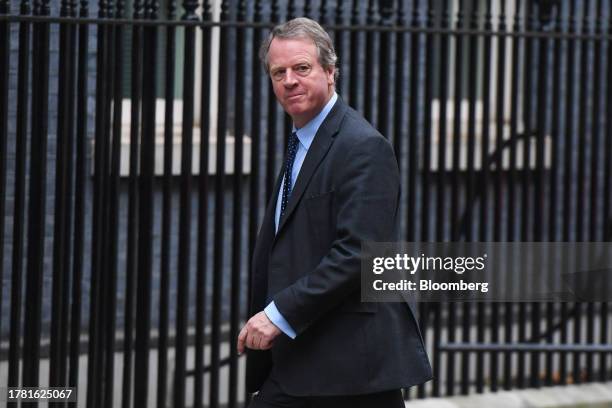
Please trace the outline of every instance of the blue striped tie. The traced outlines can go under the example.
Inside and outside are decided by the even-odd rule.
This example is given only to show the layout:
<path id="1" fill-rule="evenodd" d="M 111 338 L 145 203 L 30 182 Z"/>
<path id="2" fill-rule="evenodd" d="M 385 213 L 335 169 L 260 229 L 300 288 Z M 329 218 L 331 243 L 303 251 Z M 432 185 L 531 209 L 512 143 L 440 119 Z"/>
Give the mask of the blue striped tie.
<path id="1" fill-rule="evenodd" d="M 287 149 L 287 153 L 286 158 L 284 176 L 284 182 L 282 195 L 281 208 L 279 220 L 281 219 L 286 209 L 291 192 L 293 187 L 292 184 L 292 179 L 291 175 L 296 154 L 299 140 L 298 140 L 296 132 L 293 132 L 290 137 Z"/>

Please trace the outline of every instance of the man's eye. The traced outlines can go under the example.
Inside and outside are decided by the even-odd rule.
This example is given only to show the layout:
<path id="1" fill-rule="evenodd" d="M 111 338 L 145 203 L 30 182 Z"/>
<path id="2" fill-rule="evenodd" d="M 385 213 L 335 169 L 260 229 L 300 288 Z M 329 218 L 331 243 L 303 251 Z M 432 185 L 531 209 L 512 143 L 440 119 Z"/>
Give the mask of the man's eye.
<path id="1" fill-rule="evenodd" d="M 277 70 L 272 73 L 273 78 L 278 79 L 282 79 L 284 75 L 284 70 Z"/>
<path id="2" fill-rule="evenodd" d="M 301 65 L 297 67 L 296 71 L 300 73 L 305 73 L 309 71 L 310 67 L 307 65 Z"/>

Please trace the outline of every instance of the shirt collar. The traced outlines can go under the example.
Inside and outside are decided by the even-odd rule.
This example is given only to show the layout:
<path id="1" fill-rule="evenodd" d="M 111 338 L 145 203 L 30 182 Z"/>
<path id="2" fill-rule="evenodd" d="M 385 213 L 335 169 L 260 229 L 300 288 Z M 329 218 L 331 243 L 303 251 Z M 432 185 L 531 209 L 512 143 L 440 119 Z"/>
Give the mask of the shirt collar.
<path id="1" fill-rule="evenodd" d="M 319 128 L 333 107 L 338 97 L 337 93 L 335 91 L 330 99 L 318 115 L 317 114 L 314 118 L 301 128 L 296 130 L 295 125 L 293 127 L 293 131 L 296 132 L 298 139 L 303 147 L 308 150 Z"/>

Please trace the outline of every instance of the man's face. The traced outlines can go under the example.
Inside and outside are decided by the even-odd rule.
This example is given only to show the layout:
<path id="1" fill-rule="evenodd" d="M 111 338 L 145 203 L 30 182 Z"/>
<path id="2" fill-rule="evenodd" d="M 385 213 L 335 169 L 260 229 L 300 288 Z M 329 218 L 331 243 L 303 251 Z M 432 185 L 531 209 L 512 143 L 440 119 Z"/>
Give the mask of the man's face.
<path id="1" fill-rule="evenodd" d="M 302 127 L 322 110 L 332 94 L 334 82 L 334 68 L 324 69 L 319 63 L 315 44 L 310 39 L 284 39 L 274 38 L 269 46 L 268 58 L 269 70 L 276 98 L 293 120 L 296 127 Z"/>

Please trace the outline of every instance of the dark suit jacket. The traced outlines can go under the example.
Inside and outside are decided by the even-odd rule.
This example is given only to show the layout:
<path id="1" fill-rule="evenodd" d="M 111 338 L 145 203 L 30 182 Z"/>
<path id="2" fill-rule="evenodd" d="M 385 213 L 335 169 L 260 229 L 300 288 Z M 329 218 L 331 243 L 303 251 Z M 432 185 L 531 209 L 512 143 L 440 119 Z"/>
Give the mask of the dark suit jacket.
<path id="1" fill-rule="evenodd" d="M 353 395 L 400 388 L 422 383 L 431 378 L 431 370 L 412 307 L 405 303 L 360 303 L 360 246 L 362 241 L 397 241 L 399 228 L 398 211 L 400 182 L 397 162 L 389 142 L 355 111 L 339 98 L 319 129 L 304 161 L 276 235 L 274 231 L 274 211 L 280 183 L 280 176 L 269 202 L 253 256 L 250 315 L 264 309 L 270 299 L 274 300 L 278 309 L 298 334 L 294 340 L 283 334 L 275 339 L 273 349 L 266 351 L 248 351 L 247 366 L 247 389 L 256 392 L 271 372 L 286 394 L 299 396 L 328 395 Z"/>

